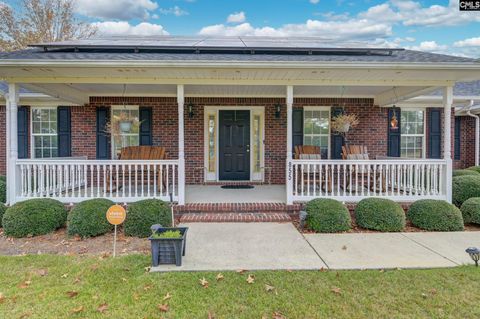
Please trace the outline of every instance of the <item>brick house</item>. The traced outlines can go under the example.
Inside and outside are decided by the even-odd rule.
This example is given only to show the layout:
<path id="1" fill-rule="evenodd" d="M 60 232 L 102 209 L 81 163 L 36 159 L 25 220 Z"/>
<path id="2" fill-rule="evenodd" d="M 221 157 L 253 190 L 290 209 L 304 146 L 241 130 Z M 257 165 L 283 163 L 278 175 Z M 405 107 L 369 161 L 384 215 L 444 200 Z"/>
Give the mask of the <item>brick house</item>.
<path id="1" fill-rule="evenodd" d="M 312 39 L 230 38 L 161 37 L 145 38 L 137 37 L 36 44 L 29 50 L 0 54 L 0 73 L 5 107 L 0 101 L 0 128 L 7 138 L 0 140 L 0 148 L 8 150 L 0 157 L 0 174 L 8 176 L 8 203 L 32 198 L 51 197 L 69 203 L 97 197 L 106 197 L 118 202 L 128 202 L 146 198 L 172 199 L 181 206 L 194 207 L 198 204 L 236 204 L 238 208 L 250 209 L 249 204 L 266 204 L 271 210 L 277 205 L 291 205 L 323 196 L 354 203 L 368 196 L 385 197 L 408 203 L 419 198 L 451 199 L 451 172 L 454 167 L 473 166 L 478 160 L 475 133 L 475 105 L 479 103 L 480 63 L 472 59 L 399 49 L 369 48 L 325 48 Z M 166 159 L 119 159 L 126 146 L 162 146 L 167 152 Z M 331 120 L 340 114 L 356 114 L 360 123 L 343 135 L 332 131 Z M 360 146 L 368 151 L 361 154 L 344 154 L 343 145 Z M 317 146 L 318 154 L 296 153 L 302 145 Z"/>

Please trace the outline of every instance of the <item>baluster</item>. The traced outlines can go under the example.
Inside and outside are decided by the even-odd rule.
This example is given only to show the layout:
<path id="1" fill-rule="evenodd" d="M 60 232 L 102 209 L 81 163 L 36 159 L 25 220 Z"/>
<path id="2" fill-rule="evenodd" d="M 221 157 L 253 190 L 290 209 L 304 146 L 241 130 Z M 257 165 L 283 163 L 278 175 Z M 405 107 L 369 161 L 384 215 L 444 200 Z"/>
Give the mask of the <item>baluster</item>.
<path id="1" fill-rule="evenodd" d="M 396 166 L 397 182 L 397 196 L 400 196 L 401 190 L 401 164 L 397 164 Z"/>
<path id="2" fill-rule="evenodd" d="M 129 195 L 128 196 L 130 199 L 132 196 L 132 183 L 131 185 L 132 177 L 131 179 L 132 173 L 131 164 L 126 165 L 128 166 L 128 183 L 129 187 L 128 192 Z"/>
<path id="3" fill-rule="evenodd" d="M 359 193 L 358 192 L 358 164 L 355 164 L 355 194 L 357 197 Z"/>
<path id="4" fill-rule="evenodd" d="M 166 193 L 167 199 L 171 191 L 170 186 L 171 188 L 170 177 L 170 164 L 167 164 L 165 165 L 166 169 L 166 187 Z"/>
<path id="5" fill-rule="evenodd" d="M 371 165 L 369 164 L 367 164 L 367 196 L 371 196 Z"/>
<path id="6" fill-rule="evenodd" d="M 115 193 L 115 197 L 118 198 L 119 196 L 120 190 L 119 192 L 120 187 L 119 168 L 119 164 L 115 163 L 113 166 L 115 171 L 115 186 L 116 184 Z M 112 192 L 112 196 L 113 198 L 113 194 Z"/>
<path id="7" fill-rule="evenodd" d="M 323 176 L 324 166 L 321 162 L 319 165 L 319 196 L 323 196 L 322 183 L 323 185 Z M 326 181 L 325 184 L 326 186 Z"/>
<path id="8" fill-rule="evenodd" d="M 176 185 L 179 185 L 176 182 L 176 168 L 178 168 L 177 164 L 173 164 L 172 167 L 172 192 L 173 196 L 177 196 Z"/>
<path id="9" fill-rule="evenodd" d="M 310 196 L 310 165 L 312 164 L 307 164 L 306 169 L 307 167 L 307 176 L 306 174 L 307 180 L 307 196 Z"/>
<path id="10" fill-rule="evenodd" d="M 122 197 L 125 198 L 125 186 L 126 188 L 125 183 L 125 164 L 123 164 L 121 165 L 122 171 Z"/>
<path id="11" fill-rule="evenodd" d="M 337 196 L 340 196 L 340 188 L 341 182 L 340 175 L 341 165 L 339 164 L 336 165 L 337 175 Z"/>
<path id="12" fill-rule="evenodd" d="M 352 181 L 353 178 L 352 173 L 352 163 L 350 163 L 348 164 L 349 170 L 349 196 L 352 196 L 352 188 L 353 190 Z"/>

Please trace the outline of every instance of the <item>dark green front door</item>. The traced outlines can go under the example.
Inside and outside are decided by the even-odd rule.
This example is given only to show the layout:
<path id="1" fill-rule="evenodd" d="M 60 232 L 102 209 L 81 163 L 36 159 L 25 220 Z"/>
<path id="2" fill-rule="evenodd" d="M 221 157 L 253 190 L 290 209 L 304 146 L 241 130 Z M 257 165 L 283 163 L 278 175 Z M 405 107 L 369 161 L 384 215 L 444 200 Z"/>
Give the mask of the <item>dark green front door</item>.
<path id="1" fill-rule="evenodd" d="M 250 180 L 250 111 L 246 110 L 221 110 L 219 113 L 219 180 Z"/>

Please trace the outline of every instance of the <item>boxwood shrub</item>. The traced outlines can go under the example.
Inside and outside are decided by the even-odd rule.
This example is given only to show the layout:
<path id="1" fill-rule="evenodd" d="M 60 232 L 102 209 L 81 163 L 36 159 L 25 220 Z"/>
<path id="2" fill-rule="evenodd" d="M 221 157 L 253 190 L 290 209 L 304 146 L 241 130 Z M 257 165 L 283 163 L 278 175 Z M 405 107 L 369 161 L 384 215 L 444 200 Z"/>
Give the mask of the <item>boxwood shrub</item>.
<path id="1" fill-rule="evenodd" d="M 171 211 L 168 204 L 158 199 L 146 199 L 148 200 L 143 200 L 130 204 L 127 211 L 127 215 L 124 227 L 125 234 L 129 236 L 143 237 L 147 237 L 152 234 L 150 227 L 154 224 L 160 224 L 165 227 L 170 227 L 172 223 L 171 216 Z"/>
<path id="2" fill-rule="evenodd" d="M 453 177 L 460 176 L 471 175 L 475 176 L 479 176 L 480 178 L 480 173 L 474 170 L 464 169 L 460 169 L 458 170 L 454 170 L 453 173 Z"/>
<path id="3" fill-rule="evenodd" d="M 4 176 L 0 176 L 0 203 L 5 203 L 6 201 L 6 177 Z"/>
<path id="4" fill-rule="evenodd" d="M 445 201 L 441 200 L 434 200 L 427 199 L 423 200 L 418 200 L 411 205 L 407 213 L 407 218 L 411 221 L 413 225 L 425 230 L 438 231 L 460 231 L 464 229 L 464 223 L 460 209 Z"/>
<path id="5" fill-rule="evenodd" d="M 4 204 L 0 203 L 0 227 L 2 227 L 2 219 L 4 214 L 6 210 L 6 206 Z"/>
<path id="6" fill-rule="evenodd" d="M 315 199 L 307 203 L 306 207 L 307 215 L 307 223 L 310 228 L 318 232 L 327 233 L 346 231 L 351 229 L 351 218 L 348 209 L 339 201 L 332 199 L 327 199 Z"/>
<path id="7" fill-rule="evenodd" d="M 33 199 L 17 203 L 7 209 L 3 216 L 2 223 L 5 235 L 13 237 L 21 237 L 41 235 L 49 233 L 65 225 L 65 223 L 67 216 L 67 211 L 61 202 L 51 199 Z"/>
<path id="8" fill-rule="evenodd" d="M 468 170 L 477 171 L 475 172 L 480 173 L 480 166 L 473 166 L 466 169 Z"/>
<path id="9" fill-rule="evenodd" d="M 389 232 L 394 232 L 401 231 L 405 228 L 406 220 L 404 211 L 400 205 L 392 200 L 380 198 L 367 198 L 360 201 L 357 205 L 355 211 L 356 222 L 360 227 L 368 229 Z"/>
<path id="10" fill-rule="evenodd" d="M 114 204 L 113 202 L 107 199 L 93 199 L 84 201 L 77 204 L 68 215 L 67 226 L 67 232 L 69 236 L 77 235 L 84 237 L 91 237 L 104 234 L 112 230 L 114 226 L 109 223 L 106 218 L 106 213 L 110 206 Z"/>
<path id="11" fill-rule="evenodd" d="M 465 176 L 458 176 L 453 178 L 452 186 L 453 198 L 453 202 L 458 208 L 468 199 L 474 197 L 480 197 L 480 176 L 467 175 Z"/>
<path id="12" fill-rule="evenodd" d="M 460 209 L 462 213 L 463 219 L 465 224 L 470 223 L 476 224 L 480 224 L 480 197 L 472 197 L 474 198 L 470 198 L 463 203 Z"/>

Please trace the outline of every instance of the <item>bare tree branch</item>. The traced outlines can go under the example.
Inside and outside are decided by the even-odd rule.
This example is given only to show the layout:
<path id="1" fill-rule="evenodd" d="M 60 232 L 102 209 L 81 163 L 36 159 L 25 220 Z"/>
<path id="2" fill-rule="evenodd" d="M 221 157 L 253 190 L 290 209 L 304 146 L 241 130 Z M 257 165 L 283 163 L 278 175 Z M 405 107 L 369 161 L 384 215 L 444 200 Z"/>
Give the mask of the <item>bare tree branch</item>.
<path id="1" fill-rule="evenodd" d="M 24 49 L 30 44 L 42 42 L 52 42 L 76 39 L 88 38 L 94 36 L 97 32 L 97 28 L 88 23 L 78 20 L 74 15 L 75 4 L 74 0 L 23 0 L 21 8 L 17 10 L 4 3 L 0 2 L 0 51 L 10 51 Z"/>

